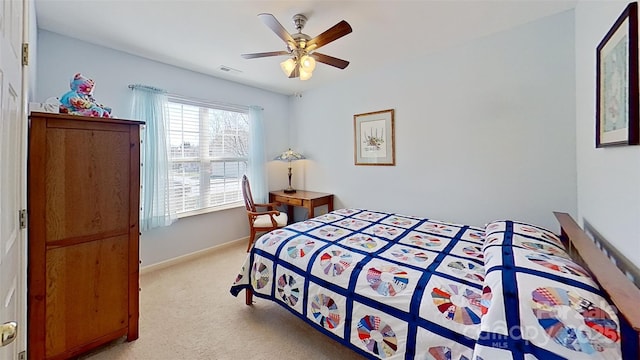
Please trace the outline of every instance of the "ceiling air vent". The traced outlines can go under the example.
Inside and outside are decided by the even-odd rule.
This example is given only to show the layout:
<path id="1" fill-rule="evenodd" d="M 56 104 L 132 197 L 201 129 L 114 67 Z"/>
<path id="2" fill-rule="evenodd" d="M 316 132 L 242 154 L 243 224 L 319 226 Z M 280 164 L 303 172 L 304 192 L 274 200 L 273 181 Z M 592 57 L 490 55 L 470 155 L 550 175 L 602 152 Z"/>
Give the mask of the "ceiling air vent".
<path id="1" fill-rule="evenodd" d="M 226 66 L 222 65 L 217 68 L 221 71 L 228 73 L 237 74 L 241 73 L 242 71 Z"/>

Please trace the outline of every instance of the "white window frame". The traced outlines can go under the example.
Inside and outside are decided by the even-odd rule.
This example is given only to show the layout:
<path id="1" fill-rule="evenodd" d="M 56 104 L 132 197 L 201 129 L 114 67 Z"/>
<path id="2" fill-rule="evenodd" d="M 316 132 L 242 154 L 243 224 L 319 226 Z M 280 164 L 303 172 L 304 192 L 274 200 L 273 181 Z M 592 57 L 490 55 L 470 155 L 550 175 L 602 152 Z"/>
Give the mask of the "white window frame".
<path id="1" fill-rule="evenodd" d="M 178 159 L 174 159 L 170 150 L 169 161 L 170 165 L 173 169 L 173 164 L 180 163 L 199 163 L 200 168 L 204 165 L 215 163 L 236 163 L 239 167 L 241 162 L 245 162 L 245 172 L 248 161 L 248 153 L 246 157 L 210 157 L 208 146 L 199 148 L 199 155 L 192 157 L 182 157 Z M 208 101 L 188 98 L 173 94 L 168 94 L 169 107 L 173 103 L 212 109 L 241 113 L 248 117 L 249 113 L 249 108 L 243 106 L 217 103 Z M 242 173 L 238 168 L 238 185 L 237 189 L 240 196 L 237 200 L 198 208 L 175 213 L 176 218 L 181 218 L 218 211 L 234 208 L 243 207 L 244 203 L 242 197 L 240 184 Z M 202 118 L 200 118 L 199 125 L 199 144 L 203 144 L 208 140 L 208 136 L 205 135 L 206 125 Z M 204 192 L 200 191 L 200 202 L 206 203 L 211 195 L 209 191 Z M 201 172 L 199 186 L 201 188 L 208 188 L 211 182 L 204 182 L 202 173 Z M 171 124 L 167 131 L 171 132 Z M 170 175 L 171 181 L 173 181 L 173 175 Z M 170 192 L 175 188 L 171 187 Z M 171 140 L 169 146 L 171 149 Z M 172 169 L 169 174 L 173 173 Z"/>

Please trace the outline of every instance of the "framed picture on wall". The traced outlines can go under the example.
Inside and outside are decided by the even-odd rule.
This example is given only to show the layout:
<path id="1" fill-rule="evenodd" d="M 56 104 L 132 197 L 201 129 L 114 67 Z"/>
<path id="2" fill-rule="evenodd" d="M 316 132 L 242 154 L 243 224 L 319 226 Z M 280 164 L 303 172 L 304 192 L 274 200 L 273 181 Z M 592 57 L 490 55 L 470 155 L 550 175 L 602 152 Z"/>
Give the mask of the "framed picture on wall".
<path id="1" fill-rule="evenodd" d="M 636 145 L 640 143 L 639 111 L 638 42 L 638 17 L 637 2 L 629 4 L 597 47 L 596 72 L 596 147 L 627 145 Z"/>
<path id="2" fill-rule="evenodd" d="M 354 115 L 354 151 L 355 165 L 395 165 L 394 115 L 394 109 L 392 109 L 378 111 Z"/>

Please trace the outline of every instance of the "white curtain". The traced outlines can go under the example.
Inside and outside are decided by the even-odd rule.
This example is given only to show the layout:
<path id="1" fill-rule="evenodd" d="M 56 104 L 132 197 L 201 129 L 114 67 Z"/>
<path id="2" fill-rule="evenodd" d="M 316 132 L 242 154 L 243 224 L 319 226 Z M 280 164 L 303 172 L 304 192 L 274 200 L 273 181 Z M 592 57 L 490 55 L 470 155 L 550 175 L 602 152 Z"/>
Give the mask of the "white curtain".
<path id="1" fill-rule="evenodd" d="M 263 116 L 263 111 L 261 107 L 257 106 L 250 106 L 249 111 L 249 151 L 248 158 L 247 175 L 249 179 L 253 198 L 255 203 L 266 203 L 268 199 L 268 187 L 266 173 L 266 161 Z"/>
<path id="2" fill-rule="evenodd" d="M 141 232 L 157 227 L 168 226 L 173 222 L 174 218 L 169 208 L 169 155 L 167 126 L 168 118 L 168 101 L 166 91 L 150 86 L 136 84 L 128 86 L 132 89 L 131 114 L 130 119 L 145 121 L 144 129 L 141 135 L 142 140 L 141 153 L 141 205 L 140 226 Z"/>

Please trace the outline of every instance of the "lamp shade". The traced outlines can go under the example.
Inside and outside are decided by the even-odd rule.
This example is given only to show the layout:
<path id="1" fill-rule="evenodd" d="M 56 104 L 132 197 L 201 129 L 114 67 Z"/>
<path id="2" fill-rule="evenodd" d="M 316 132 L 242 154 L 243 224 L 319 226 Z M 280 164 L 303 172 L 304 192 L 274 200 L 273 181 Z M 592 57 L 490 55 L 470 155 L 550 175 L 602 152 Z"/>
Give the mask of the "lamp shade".
<path id="1" fill-rule="evenodd" d="M 296 64 L 294 60 L 290 58 L 280 63 L 282 71 L 284 72 L 286 76 L 290 76 L 291 74 L 294 70 L 296 66 Z"/>
<path id="2" fill-rule="evenodd" d="M 314 58 L 308 55 L 305 55 L 300 58 L 300 63 L 301 69 L 305 71 L 306 72 L 311 73 L 315 70 L 316 62 Z"/>
<path id="3" fill-rule="evenodd" d="M 296 191 L 291 185 L 292 172 L 291 161 L 305 159 L 305 156 L 292 150 L 290 147 L 288 150 L 275 157 L 274 160 L 288 161 L 288 187 L 282 191 L 286 193 L 295 193 Z"/>
<path id="4" fill-rule="evenodd" d="M 286 151 L 285 151 L 274 158 L 274 160 L 291 161 L 305 159 L 307 158 L 303 155 L 299 153 L 294 151 L 290 148 Z"/>
<path id="5" fill-rule="evenodd" d="M 306 54 L 300 57 L 290 58 L 280 63 L 281 68 L 284 74 L 289 77 L 298 77 L 302 80 L 307 80 L 311 78 L 313 70 L 315 69 L 316 61 L 313 57 Z"/>
<path id="6" fill-rule="evenodd" d="M 302 81 L 310 79 L 312 77 L 312 73 L 310 72 L 305 71 L 303 68 L 300 68 L 299 71 L 299 76 Z"/>

